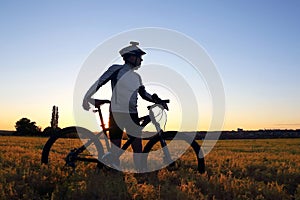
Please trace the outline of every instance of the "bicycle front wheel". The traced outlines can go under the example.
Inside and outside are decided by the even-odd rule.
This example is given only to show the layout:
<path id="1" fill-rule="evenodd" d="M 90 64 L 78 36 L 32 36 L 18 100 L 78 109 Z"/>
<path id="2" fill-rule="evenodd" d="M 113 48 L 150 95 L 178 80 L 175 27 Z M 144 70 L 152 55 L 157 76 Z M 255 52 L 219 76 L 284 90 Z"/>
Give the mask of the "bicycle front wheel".
<path id="1" fill-rule="evenodd" d="M 44 146 L 42 153 L 41 162 L 44 164 L 54 165 L 56 167 L 63 167 L 68 166 L 74 169 L 81 169 L 89 167 L 89 163 L 97 163 L 99 167 L 103 164 L 100 161 L 104 153 L 102 145 L 97 136 L 93 133 L 87 129 L 82 127 L 72 126 L 73 127 L 68 127 L 61 130 L 57 133 L 53 134 L 48 140 Z"/>
<path id="2" fill-rule="evenodd" d="M 204 155 L 200 145 L 198 144 L 196 140 L 189 138 L 186 134 L 174 132 L 171 132 L 166 132 L 158 136 L 158 135 L 150 139 L 145 146 L 143 151 L 144 155 L 142 162 L 144 166 L 147 166 L 147 170 L 150 171 L 157 170 L 158 166 L 163 166 L 162 163 L 166 163 L 166 167 L 172 168 L 187 167 L 193 167 L 190 165 L 196 165 L 199 173 L 205 173 L 205 166 Z M 168 146 L 170 145 L 170 141 L 174 141 L 175 145 L 173 145 L 171 153 L 170 152 L 171 157 L 169 159 L 167 153 L 171 150 Z M 161 139 L 166 141 L 167 145 L 163 150 L 161 143 Z M 176 146 L 181 147 L 187 147 L 185 148 L 179 148 L 175 150 Z"/>

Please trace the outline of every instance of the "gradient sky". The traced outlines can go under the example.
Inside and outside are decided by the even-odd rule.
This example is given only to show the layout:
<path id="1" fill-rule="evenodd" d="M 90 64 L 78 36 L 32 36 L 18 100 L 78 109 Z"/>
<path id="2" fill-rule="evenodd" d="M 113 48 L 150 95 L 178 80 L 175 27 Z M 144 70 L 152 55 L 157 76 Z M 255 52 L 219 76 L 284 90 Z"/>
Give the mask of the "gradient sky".
<path id="1" fill-rule="evenodd" d="M 249 129 L 290 129 L 300 128 L 300 27 L 300 2 L 296 0 L 292 1 L 191 1 L 69 1 L 28 1 L 0 0 L 0 92 L 1 96 L 0 113 L 0 130 L 14 130 L 15 122 L 23 117 L 27 117 L 43 128 L 50 125 L 52 105 L 58 105 L 60 114 L 59 125 L 62 127 L 73 124 L 73 95 L 74 85 L 82 64 L 90 53 L 101 43 L 112 36 L 124 31 L 136 28 L 151 27 L 157 27 L 166 28 L 178 31 L 194 39 L 205 49 L 215 63 L 223 82 L 226 98 L 226 117 L 224 125 L 225 130 L 240 128 Z M 205 124 L 199 128 L 204 130 L 209 126 Z"/>

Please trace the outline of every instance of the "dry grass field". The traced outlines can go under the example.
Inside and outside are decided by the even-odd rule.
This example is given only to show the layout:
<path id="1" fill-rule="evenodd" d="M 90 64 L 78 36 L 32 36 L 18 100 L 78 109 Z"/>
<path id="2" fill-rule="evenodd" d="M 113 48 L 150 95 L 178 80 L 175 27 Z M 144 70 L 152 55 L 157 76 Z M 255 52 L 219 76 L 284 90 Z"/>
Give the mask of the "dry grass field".
<path id="1" fill-rule="evenodd" d="M 41 165 L 40 159 L 43 146 L 47 139 L 43 138 L 25 137 L 0 136 L 0 199 L 109 199 L 235 199 L 268 199 L 272 200 L 283 199 L 300 199 L 300 139 L 245 140 L 229 140 L 219 141 L 215 147 L 206 157 L 207 173 L 199 174 L 196 169 L 196 163 L 191 151 L 186 152 L 179 161 L 179 167 L 175 170 L 164 169 L 146 174 L 118 173 L 106 170 L 96 170 L 94 164 L 86 164 L 74 173 L 64 167 L 57 165 L 53 162 L 49 165 Z M 61 152 L 57 151 L 56 156 L 58 160 Z"/>

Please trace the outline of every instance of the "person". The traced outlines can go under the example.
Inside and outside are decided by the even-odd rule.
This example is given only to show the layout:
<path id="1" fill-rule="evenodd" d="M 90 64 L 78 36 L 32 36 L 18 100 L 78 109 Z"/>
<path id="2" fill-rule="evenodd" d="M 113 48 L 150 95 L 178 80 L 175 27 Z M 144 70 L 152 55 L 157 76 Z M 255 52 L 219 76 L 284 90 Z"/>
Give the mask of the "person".
<path id="1" fill-rule="evenodd" d="M 111 81 L 112 95 L 111 100 L 109 122 L 109 135 L 111 143 L 113 144 L 111 149 L 112 153 L 117 153 L 121 146 L 123 131 L 125 128 L 128 137 L 133 137 L 135 138 L 132 144 L 132 148 L 134 153 L 133 157 L 135 166 L 137 170 L 141 169 L 140 154 L 142 151 L 142 140 L 141 138 L 142 130 L 139 126 L 139 119 L 137 105 L 138 94 L 144 99 L 151 102 L 156 103 L 161 100 L 155 93 L 152 95 L 147 92 L 139 74 L 135 72 L 140 67 L 143 60 L 142 57 L 146 53 L 138 47 L 139 43 L 137 42 L 130 42 L 130 46 L 125 47 L 119 51 L 120 55 L 123 57 L 124 63 L 123 65 L 119 65 L 115 64 L 109 67 L 91 87 L 86 93 L 84 97 L 82 106 L 86 110 L 90 109 L 89 103 L 92 99 L 92 95 L 96 93 L 98 89 L 109 81 Z M 119 159 L 115 160 L 115 165 L 119 166 L 120 164 Z"/>

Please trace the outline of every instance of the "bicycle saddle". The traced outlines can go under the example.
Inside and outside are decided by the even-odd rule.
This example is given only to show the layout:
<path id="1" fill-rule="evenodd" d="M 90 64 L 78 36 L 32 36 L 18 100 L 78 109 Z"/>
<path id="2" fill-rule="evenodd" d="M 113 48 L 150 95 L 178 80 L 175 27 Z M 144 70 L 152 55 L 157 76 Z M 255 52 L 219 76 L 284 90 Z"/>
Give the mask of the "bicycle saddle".
<path id="1" fill-rule="evenodd" d="M 105 100 L 95 99 L 91 99 L 89 102 L 96 107 L 98 107 L 104 104 L 108 103 L 109 105 L 110 101 L 111 100 Z"/>

